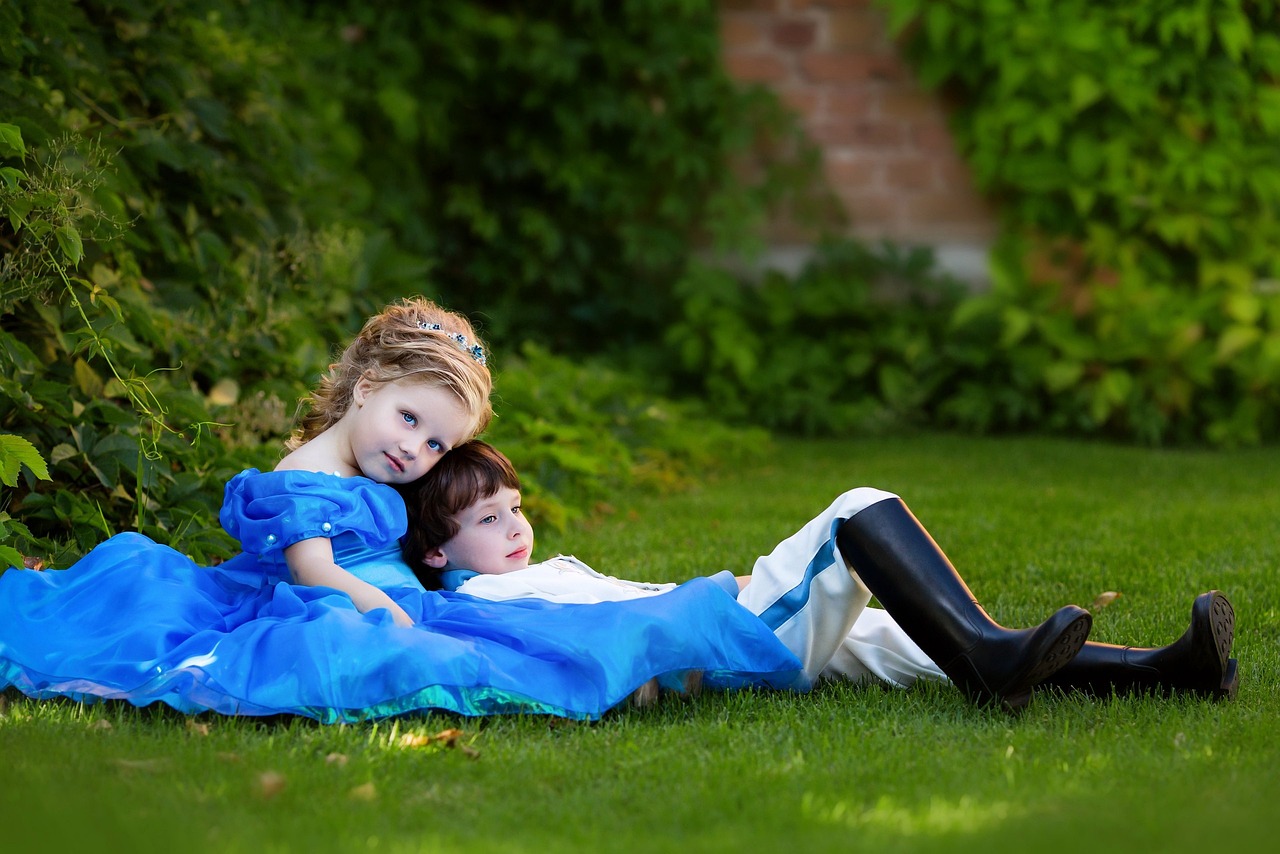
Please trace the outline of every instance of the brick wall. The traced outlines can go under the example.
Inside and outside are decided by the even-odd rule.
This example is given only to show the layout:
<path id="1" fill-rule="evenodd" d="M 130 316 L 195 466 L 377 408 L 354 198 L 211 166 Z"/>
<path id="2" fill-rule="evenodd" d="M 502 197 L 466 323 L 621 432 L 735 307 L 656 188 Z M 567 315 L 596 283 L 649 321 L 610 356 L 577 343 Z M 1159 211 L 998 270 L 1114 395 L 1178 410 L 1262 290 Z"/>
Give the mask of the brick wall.
<path id="1" fill-rule="evenodd" d="M 724 60 L 732 77 L 771 86 L 799 115 L 809 134 L 821 147 L 829 183 L 845 206 L 854 236 L 936 246 L 942 264 L 972 278 L 981 278 L 981 255 L 995 232 L 994 208 L 977 192 L 969 170 L 955 151 L 941 100 L 918 85 L 887 33 L 886 15 L 869 0 L 719 0 Z M 784 230 L 775 236 L 786 243 Z"/>

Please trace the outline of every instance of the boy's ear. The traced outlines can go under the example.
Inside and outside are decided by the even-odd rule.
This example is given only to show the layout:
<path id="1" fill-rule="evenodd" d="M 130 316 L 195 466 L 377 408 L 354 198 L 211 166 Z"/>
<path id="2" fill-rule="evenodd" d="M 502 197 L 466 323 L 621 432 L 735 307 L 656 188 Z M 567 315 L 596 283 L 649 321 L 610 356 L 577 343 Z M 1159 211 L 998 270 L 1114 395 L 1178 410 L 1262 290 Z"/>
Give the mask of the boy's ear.
<path id="1" fill-rule="evenodd" d="M 448 560 L 442 549 L 435 548 L 428 551 L 421 561 L 431 568 L 438 569 L 442 569 L 448 564 Z"/>

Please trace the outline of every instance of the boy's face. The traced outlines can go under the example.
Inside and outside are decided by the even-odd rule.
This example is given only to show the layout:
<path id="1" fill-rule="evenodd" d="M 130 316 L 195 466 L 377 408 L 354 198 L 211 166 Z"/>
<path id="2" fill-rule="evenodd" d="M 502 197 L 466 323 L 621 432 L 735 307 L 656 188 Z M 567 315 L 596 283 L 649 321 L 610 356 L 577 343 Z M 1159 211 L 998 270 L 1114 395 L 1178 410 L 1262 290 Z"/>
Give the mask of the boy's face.
<path id="1" fill-rule="evenodd" d="M 527 568 L 532 553 L 534 538 L 532 528 L 521 509 L 521 494 L 516 490 L 502 486 L 498 492 L 470 506 L 458 514 L 459 531 L 456 535 L 426 556 L 423 561 L 434 568 L 467 569 L 483 574 L 501 574 Z"/>

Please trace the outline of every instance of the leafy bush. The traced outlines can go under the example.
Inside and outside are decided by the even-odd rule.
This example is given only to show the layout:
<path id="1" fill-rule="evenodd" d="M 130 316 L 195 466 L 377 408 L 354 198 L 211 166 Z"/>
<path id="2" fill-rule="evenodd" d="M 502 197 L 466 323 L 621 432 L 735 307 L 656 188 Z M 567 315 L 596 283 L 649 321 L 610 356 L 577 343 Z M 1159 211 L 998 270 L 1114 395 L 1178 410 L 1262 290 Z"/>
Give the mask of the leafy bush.
<path id="1" fill-rule="evenodd" d="M 962 390 L 941 408 L 954 423 L 990 428 L 1042 426 L 1160 442 L 1192 440 L 1234 445 L 1275 438 L 1280 425 L 1280 295 L 1274 285 L 1280 272 L 1280 163 L 1274 155 L 1280 143 L 1280 45 L 1276 2 L 1235 0 L 1102 4 L 1079 0 L 882 0 L 926 84 L 943 87 L 953 96 L 955 133 L 982 186 L 999 199 L 1005 224 L 994 293 L 963 308 L 958 327 L 999 340 L 1000 347 L 957 365 Z"/>
<path id="2" fill-rule="evenodd" d="M 329 64 L 343 111 L 360 130 L 364 174 L 377 195 L 363 213 L 392 231 L 397 242 L 431 261 L 432 273 L 453 306 L 484 318 L 495 341 L 535 340 L 563 351 L 616 350 L 651 339 L 671 319 L 677 303 L 672 292 L 699 244 L 743 249 L 768 206 L 784 199 L 819 221 L 828 214 L 815 152 L 770 92 L 734 85 L 721 66 L 715 5 L 695 0 L 653 0 L 641 3 L 589 0 L 570 3 L 435 3 L 427 16 L 415 4 L 314 3 L 295 3 L 319 23 L 306 50 Z"/>
<path id="3" fill-rule="evenodd" d="M 924 251 L 904 253 L 887 245 L 875 251 L 853 241 L 832 241 L 821 246 L 799 275 L 793 278 L 771 271 L 757 284 L 745 283 L 721 268 L 697 267 L 676 288 L 683 300 L 682 320 L 672 326 L 665 340 L 669 350 L 679 358 L 679 389 L 705 397 L 712 410 L 726 419 L 811 434 L 879 431 L 906 422 L 925 420 L 949 373 L 945 346 L 948 312 L 960 299 L 962 287 L 932 272 L 932 257 Z"/>
<path id="4" fill-rule="evenodd" d="M 488 437 L 511 458 L 520 474 L 528 510 L 539 519 L 561 528 L 589 513 L 609 509 L 609 498 L 615 488 L 630 483 L 660 490 L 683 488 L 695 472 L 704 474 L 719 465 L 730 464 L 767 447 L 770 440 L 762 430 L 728 428 L 697 402 L 664 400 L 634 375 L 619 371 L 596 359 L 585 362 L 554 355 L 539 345 L 526 342 L 517 356 L 505 358 L 496 378 L 495 408 L 499 412 Z"/>

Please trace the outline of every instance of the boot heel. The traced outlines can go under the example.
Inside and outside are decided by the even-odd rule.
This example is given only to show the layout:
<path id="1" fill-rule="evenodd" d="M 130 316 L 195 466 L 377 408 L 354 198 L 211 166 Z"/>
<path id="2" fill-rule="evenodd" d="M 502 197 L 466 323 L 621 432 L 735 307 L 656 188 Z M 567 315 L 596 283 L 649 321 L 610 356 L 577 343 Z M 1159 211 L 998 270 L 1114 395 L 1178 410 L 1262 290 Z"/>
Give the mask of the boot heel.
<path id="1" fill-rule="evenodd" d="M 1238 662 L 1236 658 L 1228 659 L 1227 664 L 1222 682 L 1217 691 L 1214 692 L 1215 698 L 1222 699 L 1231 700 L 1236 697 L 1238 690 Z"/>
<path id="2" fill-rule="evenodd" d="M 1078 612 L 1036 666 L 1028 675 L 1025 680 L 1028 688 L 1047 679 L 1071 661 L 1079 652 L 1087 640 L 1092 624 L 1092 617 L 1088 612 L 1078 608 L 1073 609 Z"/>
<path id="3" fill-rule="evenodd" d="M 1092 617 L 1088 612 L 1076 606 L 1066 606 L 1058 611 L 1037 630 L 1036 635 L 1049 635 L 1048 647 L 1041 647 L 1041 652 L 1028 669 L 1013 679 L 999 692 L 1001 705 L 1007 711 L 1016 713 L 1024 709 L 1030 700 L 1033 686 L 1048 678 L 1071 662 L 1085 644 L 1092 626 Z"/>

